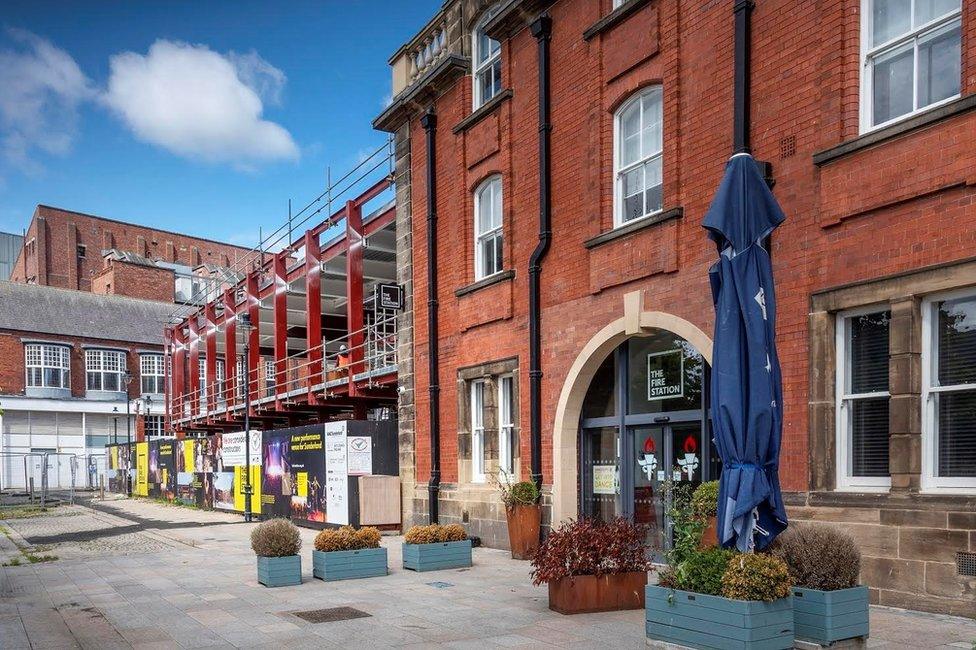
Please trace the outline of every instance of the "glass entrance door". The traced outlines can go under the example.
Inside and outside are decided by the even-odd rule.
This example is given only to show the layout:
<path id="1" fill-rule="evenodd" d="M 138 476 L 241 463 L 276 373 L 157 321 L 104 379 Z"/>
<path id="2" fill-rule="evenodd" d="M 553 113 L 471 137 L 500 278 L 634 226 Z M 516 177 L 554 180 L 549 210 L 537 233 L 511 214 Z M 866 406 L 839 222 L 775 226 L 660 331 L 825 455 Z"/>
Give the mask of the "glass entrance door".
<path id="1" fill-rule="evenodd" d="M 719 475 L 718 459 L 709 435 L 707 395 L 708 367 L 699 352 L 686 341 L 669 332 L 655 330 L 648 335 L 628 340 L 607 357 L 595 373 L 582 406 L 579 446 L 579 516 L 608 520 L 622 515 L 648 527 L 647 543 L 651 557 L 660 562 L 671 543 L 671 528 L 666 516 L 665 482 L 687 485 L 689 489 Z"/>

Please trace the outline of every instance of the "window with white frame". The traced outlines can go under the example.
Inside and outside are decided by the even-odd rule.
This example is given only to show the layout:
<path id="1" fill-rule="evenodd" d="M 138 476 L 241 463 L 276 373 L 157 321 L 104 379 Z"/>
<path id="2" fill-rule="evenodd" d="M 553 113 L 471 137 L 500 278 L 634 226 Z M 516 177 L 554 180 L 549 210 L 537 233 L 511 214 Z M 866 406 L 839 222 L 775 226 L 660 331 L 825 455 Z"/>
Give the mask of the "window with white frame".
<path id="1" fill-rule="evenodd" d="M 274 396 L 276 389 L 276 372 L 274 360 L 269 359 L 265 361 L 265 377 L 266 389 L 265 387 L 266 396 Z"/>
<path id="2" fill-rule="evenodd" d="M 248 381 L 246 373 L 245 359 L 243 355 L 237 358 L 235 380 L 235 391 L 237 399 L 242 399 L 244 396 L 244 388 Z"/>
<path id="3" fill-rule="evenodd" d="M 147 438 L 160 437 L 164 436 L 164 418 L 160 415 L 148 415 L 144 417 L 145 434 Z"/>
<path id="4" fill-rule="evenodd" d="M 140 354 L 140 372 L 141 394 L 163 394 L 165 391 L 165 363 L 164 356 L 160 354 Z"/>
<path id="5" fill-rule="evenodd" d="M 934 297 L 923 301 L 922 395 L 923 411 L 923 465 L 922 488 L 928 490 L 976 490 L 976 291 L 969 290 Z"/>
<path id="6" fill-rule="evenodd" d="M 34 388 L 53 388 L 70 389 L 70 349 L 66 346 L 50 344 L 25 344 L 26 386 Z"/>
<path id="7" fill-rule="evenodd" d="M 487 11 L 478 22 L 472 33 L 473 42 L 472 46 L 473 58 L 473 108 L 477 109 L 501 91 L 501 48 L 499 42 L 487 36 L 484 32 L 484 26 L 498 12 L 498 4 Z"/>
<path id="8" fill-rule="evenodd" d="M 619 226 L 631 221 L 660 211 L 663 206 L 663 123 L 662 90 L 659 85 L 642 90 L 617 110 L 614 117 L 615 131 L 614 177 L 615 191 L 614 225 Z"/>
<path id="9" fill-rule="evenodd" d="M 483 483 L 486 479 L 485 444 L 485 426 L 484 417 L 486 384 L 485 380 L 476 380 L 470 383 L 471 397 L 471 481 L 475 483 Z"/>
<path id="10" fill-rule="evenodd" d="M 504 474 L 513 475 L 515 471 L 514 455 L 515 443 L 515 414 L 514 377 L 510 375 L 504 375 L 499 378 L 498 384 L 499 398 L 498 396 L 499 412 L 498 428 L 499 442 L 498 446 L 499 452 L 499 471 Z"/>
<path id="11" fill-rule="evenodd" d="M 480 280 L 503 270 L 502 188 L 501 176 L 495 176 L 486 180 L 476 189 L 474 201 L 475 221 L 475 279 Z"/>
<path id="12" fill-rule="evenodd" d="M 86 390 L 93 391 L 120 392 L 125 390 L 123 376 L 126 370 L 126 353 L 121 351 L 90 349 L 85 351 L 86 367 Z"/>
<path id="13" fill-rule="evenodd" d="M 839 314 L 837 332 L 837 463 L 836 482 L 838 488 L 885 488 L 890 486 L 889 461 L 889 352 L 890 312 L 880 308 L 869 308 Z"/>
<path id="14" fill-rule="evenodd" d="M 225 372 L 224 361 L 221 359 L 216 359 L 214 388 L 217 401 L 224 400 L 223 391 Z M 206 357 L 202 355 L 198 358 L 199 370 L 199 378 L 201 401 L 201 405 L 205 403 L 205 400 L 208 394 L 208 387 L 206 379 Z"/>
<path id="15" fill-rule="evenodd" d="M 862 0 L 862 27 L 861 31 L 862 53 L 862 131 L 881 126 L 959 96 L 961 84 L 961 0 Z"/>

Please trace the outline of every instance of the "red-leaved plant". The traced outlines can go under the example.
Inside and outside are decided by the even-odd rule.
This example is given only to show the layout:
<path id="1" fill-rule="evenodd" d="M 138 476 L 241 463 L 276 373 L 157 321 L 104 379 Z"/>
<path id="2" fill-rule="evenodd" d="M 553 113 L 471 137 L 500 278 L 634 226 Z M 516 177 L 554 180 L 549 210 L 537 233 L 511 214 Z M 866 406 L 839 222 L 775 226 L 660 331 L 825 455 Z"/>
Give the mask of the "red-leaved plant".
<path id="1" fill-rule="evenodd" d="M 604 575 L 649 570 L 651 565 L 645 555 L 645 526 L 633 523 L 623 517 L 606 522 L 590 519 L 582 519 L 565 523 L 549 533 L 532 560 L 532 578 L 535 585 L 553 582 L 566 577 L 581 575 Z"/>

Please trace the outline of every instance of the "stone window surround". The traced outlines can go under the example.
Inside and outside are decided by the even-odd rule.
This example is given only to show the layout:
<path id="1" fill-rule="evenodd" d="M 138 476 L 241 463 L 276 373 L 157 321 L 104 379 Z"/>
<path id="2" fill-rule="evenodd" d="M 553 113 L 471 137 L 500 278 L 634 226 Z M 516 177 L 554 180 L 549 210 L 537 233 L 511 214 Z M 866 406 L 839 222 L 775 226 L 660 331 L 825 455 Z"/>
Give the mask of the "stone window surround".
<path id="1" fill-rule="evenodd" d="M 513 401 L 514 441 L 513 447 L 514 465 L 514 476 L 520 477 L 520 464 L 519 441 L 521 429 L 519 406 L 519 379 L 518 356 L 457 369 L 458 418 L 458 484 L 467 488 L 496 490 L 490 478 L 496 473 L 498 466 L 498 378 L 503 375 L 511 375 L 513 379 Z M 486 482 L 472 483 L 471 438 L 471 385 L 474 380 L 486 380 L 484 419 L 486 464 Z"/>
<path id="2" fill-rule="evenodd" d="M 811 297 L 809 320 L 810 376 L 809 417 L 810 491 L 835 494 L 836 448 L 835 394 L 836 371 L 836 315 L 840 312 L 868 305 L 887 305 L 891 312 L 890 349 L 890 440 L 889 447 L 891 486 L 888 494 L 871 495 L 873 499 L 910 496 L 926 500 L 971 500 L 965 493 L 920 493 L 922 472 L 921 335 L 921 303 L 927 296 L 957 289 L 976 286 L 976 257 L 815 292 Z"/>

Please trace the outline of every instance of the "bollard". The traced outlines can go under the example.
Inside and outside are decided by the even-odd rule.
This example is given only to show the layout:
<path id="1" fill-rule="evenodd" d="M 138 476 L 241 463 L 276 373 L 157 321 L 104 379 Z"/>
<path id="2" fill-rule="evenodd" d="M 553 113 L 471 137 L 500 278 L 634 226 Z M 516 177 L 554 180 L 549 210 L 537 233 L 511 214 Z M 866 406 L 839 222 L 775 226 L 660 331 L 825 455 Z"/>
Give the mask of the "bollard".
<path id="1" fill-rule="evenodd" d="M 34 481 L 33 477 L 29 477 L 28 482 L 29 480 L 29 488 L 28 486 L 29 494 L 29 499 L 31 504 L 35 503 L 34 502 Z"/>
<path id="2" fill-rule="evenodd" d="M 100 500 L 105 501 L 105 476 L 100 474 L 99 479 L 99 486 Z"/>

